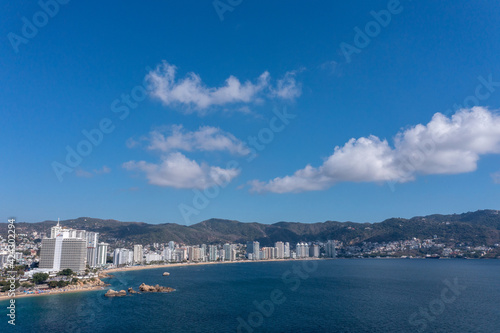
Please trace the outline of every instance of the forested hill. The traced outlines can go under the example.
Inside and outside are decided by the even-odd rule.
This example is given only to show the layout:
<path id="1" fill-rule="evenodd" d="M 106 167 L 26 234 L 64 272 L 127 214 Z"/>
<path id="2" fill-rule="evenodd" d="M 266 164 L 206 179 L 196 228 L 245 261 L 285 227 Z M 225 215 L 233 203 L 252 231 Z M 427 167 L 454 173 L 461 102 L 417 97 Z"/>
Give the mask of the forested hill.
<path id="1" fill-rule="evenodd" d="M 423 239 L 431 238 L 435 235 L 445 242 L 461 242 L 473 245 L 492 245 L 500 242 L 500 211 L 494 210 L 482 210 L 463 214 L 419 216 L 410 219 L 396 218 L 391 218 L 378 223 L 363 223 L 330 221 L 315 223 L 281 222 L 269 224 L 241 222 L 232 220 L 212 219 L 188 226 L 173 223 L 159 224 L 150 224 L 142 222 L 125 222 L 86 217 L 82 217 L 72 220 L 61 221 L 61 225 L 73 228 L 99 232 L 101 240 L 114 243 L 118 240 L 137 243 L 147 244 L 155 242 L 162 243 L 173 240 L 180 243 L 191 244 L 234 242 L 245 242 L 251 240 L 257 240 L 264 246 L 272 244 L 277 241 L 287 241 L 291 243 L 302 241 L 324 241 L 330 239 L 340 240 L 350 244 L 358 244 L 362 242 L 385 242 L 410 239 L 414 237 Z M 45 221 L 34 223 L 28 223 L 18 222 L 15 227 L 18 234 L 34 232 L 50 232 L 50 227 L 54 226 L 57 221 Z M 7 223 L 0 223 L 0 232 L 5 238 L 7 231 Z"/>

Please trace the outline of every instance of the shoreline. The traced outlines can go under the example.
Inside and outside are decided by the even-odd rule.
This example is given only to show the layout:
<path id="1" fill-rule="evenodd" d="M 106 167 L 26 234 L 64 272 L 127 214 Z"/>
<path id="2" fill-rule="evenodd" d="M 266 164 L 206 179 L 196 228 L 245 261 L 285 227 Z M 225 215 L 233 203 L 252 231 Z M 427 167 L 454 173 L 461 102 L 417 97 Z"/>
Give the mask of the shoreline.
<path id="1" fill-rule="evenodd" d="M 93 287 L 77 289 L 55 290 L 49 290 L 51 291 L 36 294 L 36 293 L 31 294 L 25 293 L 16 293 L 14 297 L 10 297 L 7 295 L 0 295 L 0 302 L 11 299 L 25 298 L 30 297 L 46 296 L 55 295 L 74 293 L 91 291 L 104 290 L 106 289 L 106 286 L 93 286 Z"/>
<path id="2" fill-rule="evenodd" d="M 141 270 L 153 269 L 173 267 L 192 266 L 208 265 L 227 264 L 251 263 L 262 262 L 276 262 L 293 261 L 316 260 L 330 260 L 326 258 L 301 258 L 299 259 L 275 259 L 253 260 L 225 261 L 219 262 L 206 262 L 188 263 L 190 262 L 182 263 L 163 264 L 151 265 L 144 265 L 124 267 L 117 268 L 113 268 L 101 271 L 99 274 L 105 274 L 119 272 L 123 272 Z M 102 277 L 105 278 L 110 278 L 108 277 Z"/>

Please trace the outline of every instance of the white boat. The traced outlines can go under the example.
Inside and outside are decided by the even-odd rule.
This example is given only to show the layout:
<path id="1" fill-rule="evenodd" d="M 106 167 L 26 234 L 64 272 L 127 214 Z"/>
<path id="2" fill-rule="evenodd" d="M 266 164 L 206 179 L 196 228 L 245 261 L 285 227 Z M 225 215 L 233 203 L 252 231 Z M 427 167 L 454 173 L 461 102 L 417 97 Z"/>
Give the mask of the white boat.
<path id="1" fill-rule="evenodd" d="M 171 274 L 167 272 L 165 272 L 164 271 L 163 276 L 167 276 Z"/>

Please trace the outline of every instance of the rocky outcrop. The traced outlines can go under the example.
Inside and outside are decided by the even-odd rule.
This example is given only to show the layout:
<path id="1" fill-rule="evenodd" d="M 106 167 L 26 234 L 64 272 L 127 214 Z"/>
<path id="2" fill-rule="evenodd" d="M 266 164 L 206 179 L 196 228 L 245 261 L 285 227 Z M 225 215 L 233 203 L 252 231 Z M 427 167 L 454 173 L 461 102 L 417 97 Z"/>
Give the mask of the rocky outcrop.
<path id="1" fill-rule="evenodd" d="M 117 291 L 110 289 L 106 292 L 105 296 L 108 297 L 122 297 L 127 295 L 127 292 L 124 290 Z"/>
<path id="2" fill-rule="evenodd" d="M 158 284 L 154 286 L 150 286 L 145 284 L 146 283 L 142 283 L 139 287 L 139 290 L 143 292 L 171 292 L 176 290 L 174 289 L 169 287 L 159 286 Z"/>
<path id="3" fill-rule="evenodd" d="M 129 289 L 128 287 L 128 293 L 131 294 L 138 294 L 139 292 L 134 290 L 131 286 Z"/>

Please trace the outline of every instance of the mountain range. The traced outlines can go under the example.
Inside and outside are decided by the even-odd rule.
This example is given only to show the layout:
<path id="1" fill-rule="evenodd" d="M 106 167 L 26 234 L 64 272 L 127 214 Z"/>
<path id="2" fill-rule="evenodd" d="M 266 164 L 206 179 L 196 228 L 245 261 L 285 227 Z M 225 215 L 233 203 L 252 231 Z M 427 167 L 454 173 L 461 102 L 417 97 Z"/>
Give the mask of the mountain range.
<path id="1" fill-rule="evenodd" d="M 416 238 L 425 239 L 437 236 L 442 242 L 463 243 L 474 245 L 492 245 L 500 242 L 500 210 L 480 210 L 460 214 L 419 216 L 408 219 L 400 218 L 392 218 L 376 223 L 362 223 L 329 221 L 313 223 L 283 222 L 269 224 L 241 222 L 214 218 L 189 226 L 172 223 L 158 224 L 150 224 L 142 222 L 125 222 L 86 217 L 62 221 L 60 225 L 78 229 L 100 232 L 100 240 L 112 243 L 132 243 L 141 244 L 162 243 L 172 241 L 188 244 L 207 244 L 231 242 L 243 243 L 247 241 L 256 240 L 263 246 L 270 245 L 277 241 L 286 241 L 293 243 L 304 241 L 325 241 L 329 239 L 340 240 L 347 244 L 355 245 L 364 242 L 386 242 Z M 33 223 L 16 222 L 16 234 L 36 232 L 50 232 L 50 228 L 55 225 L 57 221 L 45 221 Z M 0 234 L 7 235 L 7 223 L 0 223 Z"/>

